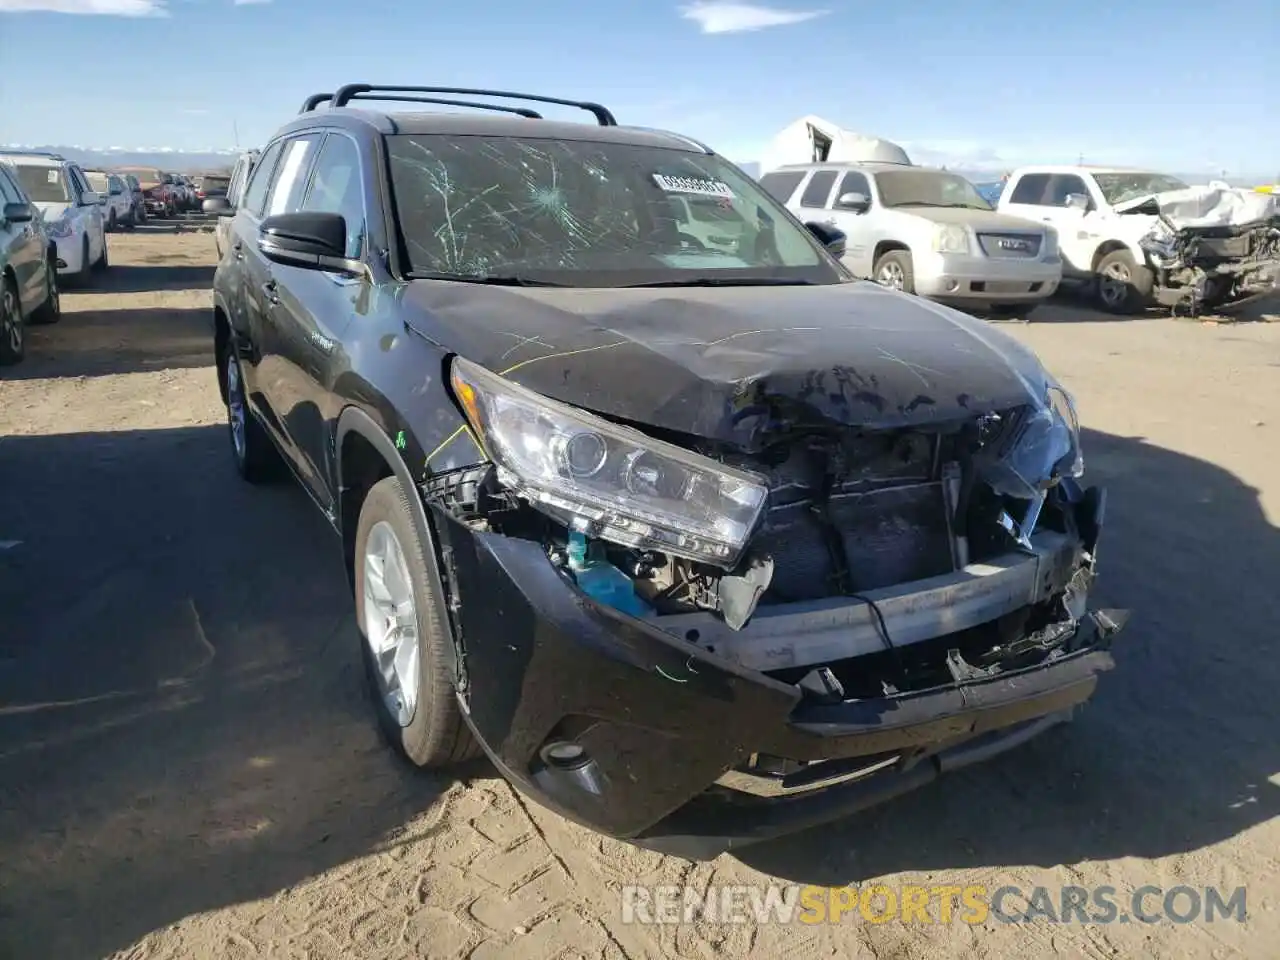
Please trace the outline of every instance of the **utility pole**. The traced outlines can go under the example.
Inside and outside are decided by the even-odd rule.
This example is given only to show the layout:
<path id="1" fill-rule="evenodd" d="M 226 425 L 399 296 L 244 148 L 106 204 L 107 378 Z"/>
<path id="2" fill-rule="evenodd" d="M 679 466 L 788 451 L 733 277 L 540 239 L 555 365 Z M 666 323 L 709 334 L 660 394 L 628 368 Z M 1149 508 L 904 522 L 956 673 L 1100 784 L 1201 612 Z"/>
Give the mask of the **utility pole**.
<path id="1" fill-rule="evenodd" d="M 238 126 L 237 122 L 233 118 L 233 125 L 234 145 L 238 151 L 240 145 L 239 138 L 238 130 Z"/>
<path id="2" fill-rule="evenodd" d="M 1078 161 L 1077 166 L 1084 166 L 1084 156 L 1082 152 L 1078 154 Z"/>

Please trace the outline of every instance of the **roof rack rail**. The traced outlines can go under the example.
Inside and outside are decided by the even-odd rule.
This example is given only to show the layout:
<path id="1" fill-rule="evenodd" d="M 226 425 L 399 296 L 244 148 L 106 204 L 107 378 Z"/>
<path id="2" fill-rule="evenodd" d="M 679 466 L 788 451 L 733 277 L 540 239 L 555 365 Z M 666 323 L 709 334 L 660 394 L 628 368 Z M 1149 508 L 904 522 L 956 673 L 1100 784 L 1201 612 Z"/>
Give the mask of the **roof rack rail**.
<path id="1" fill-rule="evenodd" d="M 370 100 L 423 103 L 461 106 L 476 109 L 508 113 L 531 119 L 543 119 L 542 115 L 532 109 L 460 100 L 403 95 L 385 96 L 361 94 L 351 96 L 351 101 Z M 313 111 L 320 103 L 333 99 L 334 94 L 314 94 L 305 101 L 300 113 Z"/>
<path id="2" fill-rule="evenodd" d="M 26 156 L 47 158 L 65 162 L 67 158 L 63 155 L 54 151 L 27 149 L 0 149 L 0 153 L 12 156 Z"/>
<path id="3" fill-rule="evenodd" d="M 617 121 L 607 108 L 597 103 L 557 98 L 523 93 L 475 88 L 463 88 L 416 86 L 374 85 L 361 83 L 343 85 L 329 98 L 318 95 L 308 98 L 307 105 L 318 96 L 321 103 L 325 99 L 331 99 L 332 108 L 338 108 L 348 105 L 351 100 L 359 95 L 378 93 L 398 94 L 403 93 L 464 95 L 512 99 L 574 107 L 584 110 L 592 114 L 600 126 L 617 126 Z M 372 97 L 360 96 L 360 99 L 398 99 L 398 96 Z"/>

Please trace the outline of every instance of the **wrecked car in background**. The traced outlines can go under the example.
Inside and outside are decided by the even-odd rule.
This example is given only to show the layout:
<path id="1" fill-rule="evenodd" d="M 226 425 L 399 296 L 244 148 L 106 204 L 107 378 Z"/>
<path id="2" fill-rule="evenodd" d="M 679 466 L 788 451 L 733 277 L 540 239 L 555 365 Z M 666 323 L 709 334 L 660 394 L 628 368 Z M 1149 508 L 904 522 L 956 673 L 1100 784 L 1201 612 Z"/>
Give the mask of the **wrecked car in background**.
<path id="1" fill-rule="evenodd" d="M 1115 314 L 1132 314 L 1154 305 L 1168 306 L 1175 315 L 1198 316 L 1201 312 L 1234 309 L 1276 292 L 1280 281 L 1280 210 L 1274 197 L 1221 184 L 1192 187 L 1172 176 L 1145 171 L 1083 166 L 1024 167 L 1011 174 L 997 205 L 1002 212 L 1046 221 L 1057 227 L 1065 278 L 1088 282 L 1102 308 Z"/>
<path id="2" fill-rule="evenodd" d="M 525 98 L 588 110 L 596 124 L 549 121 L 530 108 L 493 105 L 511 92 L 359 85 L 316 96 L 265 147 L 237 207 L 215 203 L 241 256 L 222 258 L 215 277 L 214 341 L 235 466 L 248 481 L 263 482 L 287 464 L 341 535 L 377 718 L 390 743 L 420 766 L 449 765 L 482 749 L 516 788 L 569 818 L 636 844 L 694 859 L 829 821 L 1011 748 L 1072 715 L 1092 694 L 1126 614 L 1089 608 L 1106 497 L 1084 483 L 1080 430 L 1071 398 L 1026 348 L 968 315 L 853 278 L 838 262 L 843 236 L 820 224 L 803 225 L 739 169 L 685 136 L 621 126 L 600 104 Z M 736 225 L 733 242 L 710 247 L 690 228 L 690 198 L 714 198 Z M 519 116 L 422 112 L 425 101 Z M 378 101 L 415 104 L 391 114 Z"/>
<path id="3" fill-rule="evenodd" d="M 1175 315 L 1198 317 L 1202 312 L 1239 307 L 1280 292 L 1280 200 L 1273 196 L 1229 187 L 1207 186 L 1155 194 L 1117 204 L 1117 212 L 1151 225 L 1139 242 L 1155 273 L 1154 291 L 1157 301 L 1171 307 Z"/>

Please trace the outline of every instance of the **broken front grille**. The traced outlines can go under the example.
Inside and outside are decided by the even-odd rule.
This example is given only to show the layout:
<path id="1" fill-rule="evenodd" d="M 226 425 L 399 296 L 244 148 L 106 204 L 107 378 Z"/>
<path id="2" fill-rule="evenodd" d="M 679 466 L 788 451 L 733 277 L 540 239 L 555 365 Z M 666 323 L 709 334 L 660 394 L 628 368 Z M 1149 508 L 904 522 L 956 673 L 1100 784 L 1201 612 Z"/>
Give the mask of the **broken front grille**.
<path id="1" fill-rule="evenodd" d="M 859 592 L 923 579 L 953 570 L 953 551 L 945 496 L 941 482 L 923 482 L 831 495 L 824 516 L 810 500 L 773 507 L 755 541 L 756 549 L 773 557 L 774 573 L 768 596 L 769 602 L 791 602 L 822 598 L 848 591 Z"/>

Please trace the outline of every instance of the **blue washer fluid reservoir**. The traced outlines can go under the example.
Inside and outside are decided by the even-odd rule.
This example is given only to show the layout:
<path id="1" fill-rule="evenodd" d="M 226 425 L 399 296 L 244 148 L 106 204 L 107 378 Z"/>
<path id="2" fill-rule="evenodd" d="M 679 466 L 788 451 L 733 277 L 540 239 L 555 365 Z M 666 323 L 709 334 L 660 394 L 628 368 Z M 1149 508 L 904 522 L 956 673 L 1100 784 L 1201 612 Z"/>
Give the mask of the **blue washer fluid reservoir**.
<path id="1" fill-rule="evenodd" d="M 574 573 L 578 587 L 588 596 L 596 601 L 637 617 L 643 617 L 651 612 L 651 607 L 635 593 L 633 582 L 620 570 L 605 560 L 602 551 L 593 548 L 583 533 L 570 530 L 567 547 L 569 567 Z"/>

